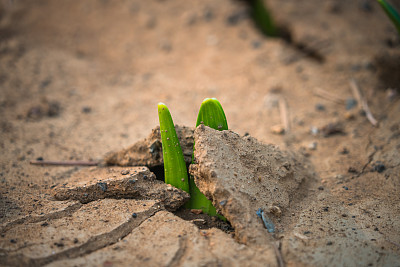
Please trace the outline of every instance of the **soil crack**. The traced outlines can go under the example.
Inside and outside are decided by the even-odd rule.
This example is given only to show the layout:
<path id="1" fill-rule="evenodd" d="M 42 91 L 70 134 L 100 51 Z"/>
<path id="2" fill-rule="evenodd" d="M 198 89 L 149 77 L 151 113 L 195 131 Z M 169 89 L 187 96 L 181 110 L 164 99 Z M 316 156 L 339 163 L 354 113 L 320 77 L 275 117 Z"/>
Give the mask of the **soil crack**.
<path id="1" fill-rule="evenodd" d="M 71 248 L 61 252 L 47 257 L 39 258 L 29 258 L 22 254 L 20 254 L 9 256 L 0 256 L 0 262 L 8 266 L 42 266 L 58 260 L 69 259 L 80 257 L 116 243 L 125 237 L 135 229 L 141 225 L 144 221 L 153 216 L 158 212 L 165 209 L 159 203 L 156 203 L 148 210 L 138 213 L 134 216 L 130 217 L 128 221 L 120 225 L 111 231 L 106 233 L 91 237 L 87 242 L 79 246 Z"/>
<path id="2" fill-rule="evenodd" d="M 77 202 L 70 206 L 69 206 L 62 210 L 51 213 L 38 216 L 34 216 L 30 215 L 17 219 L 8 223 L 3 227 L 1 228 L 0 233 L 4 233 L 17 226 L 17 225 L 33 223 L 37 223 L 42 221 L 49 220 L 59 219 L 64 217 L 69 216 L 76 211 L 81 208 L 83 204 Z"/>
<path id="3" fill-rule="evenodd" d="M 175 266 L 179 266 L 183 265 L 181 263 L 183 257 L 186 253 L 187 249 L 187 245 L 188 241 L 186 236 L 182 236 L 179 240 L 179 248 L 176 252 L 174 256 L 171 260 L 166 266 L 168 267 Z"/>

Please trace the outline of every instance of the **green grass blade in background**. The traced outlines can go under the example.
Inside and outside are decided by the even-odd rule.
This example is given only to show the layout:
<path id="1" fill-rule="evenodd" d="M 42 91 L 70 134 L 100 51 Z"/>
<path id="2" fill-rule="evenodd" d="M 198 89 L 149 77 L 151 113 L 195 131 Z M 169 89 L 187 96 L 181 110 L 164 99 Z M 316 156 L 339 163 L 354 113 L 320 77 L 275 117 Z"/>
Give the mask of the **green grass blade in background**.
<path id="1" fill-rule="evenodd" d="M 259 29 L 266 35 L 272 37 L 277 37 L 279 34 L 278 30 L 273 20 L 271 13 L 264 4 L 263 0 L 252 0 L 251 2 L 250 0 L 251 14 L 252 18 Z"/>
<path id="2" fill-rule="evenodd" d="M 171 115 L 166 105 L 162 103 L 158 103 L 158 111 L 162 144 L 164 167 L 165 179 L 165 183 L 170 184 L 177 188 L 181 189 L 189 193 L 189 186 L 186 163 L 185 163 L 182 150 L 179 142 Z"/>
<path id="3" fill-rule="evenodd" d="M 196 127 L 203 124 L 217 130 L 228 130 L 228 126 L 225 114 L 222 107 L 220 103 L 217 99 L 213 98 L 206 98 L 202 103 L 199 112 L 197 120 Z M 192 177 L 189 181 L 190 192 L 191 198 L 188 204 L 189 207 L 193 209 L 202 209 L 204 213 L 208 214 L 211 216 L 217 216 L 222 219 L 226 220 L 223 216 L 219 215 L 216 210 L 211 201 L 206 198 L 200 191 L 196 185 Z"/>
<path id="4" fill-rule="evenodd" d="M 399 34 L 400 34 L 400 14 L 388 3 L 384 0 L 377 0 L 381 6 L 384 10 L 387 15 L 392 21 L 396 27 Z"/>

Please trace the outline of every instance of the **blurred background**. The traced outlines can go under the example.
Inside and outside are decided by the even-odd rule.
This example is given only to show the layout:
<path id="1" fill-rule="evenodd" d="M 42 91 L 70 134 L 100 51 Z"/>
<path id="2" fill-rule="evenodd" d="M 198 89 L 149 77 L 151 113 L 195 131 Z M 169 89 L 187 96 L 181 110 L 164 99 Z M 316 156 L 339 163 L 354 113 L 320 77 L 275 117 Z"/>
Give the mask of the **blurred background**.
<path id="1" fill-rule="evenodd" d="M 194 127 L 200 102 L 207 97 L 217 97 L 224 107 L 230 128 L 242 134 L 248 133 L 265 142 L 287 146 L 300 144 L 299 139 L 309 138 L 310 127 L 322 127 L 330 118 L 342 118 L 346 110 L 345 106 L 316 96 L 315 90 L 322 89 L 340 98 L 352 97 L 348 84 L 349 78 L 354 76 L 367 90 L 367 96 L 372 100 L 389 87 L 378 78 L 381 72 L 377 59 L 384 53 L 395 66 L 398 52 L 398 38 L 395 28 L 375 1 L 363 0 L 352 1 L 334 0 L 321 1 L 307 0 L 264 1 L 275 23 L 290 34 L 292 41 L 265 36 L 256 26 L 249 12 L 249 1 L 172 0 L 133 1 L 113 0 L 60 1 L 40 0 L 36 1 L 0 0 L 0 106 L 2 130 L 3 167 L 11 164 L 9 157 L 75 159 L 100 158 L 109 151 L 123 148 L 146 136 L 158 123 L 156 108 L 158 101 L 169 105 L 175 123 Z M 280 135 L 272 128 L 283 123 L 278 101 L 283 98 L 287 102 L 290 134 Z"/>

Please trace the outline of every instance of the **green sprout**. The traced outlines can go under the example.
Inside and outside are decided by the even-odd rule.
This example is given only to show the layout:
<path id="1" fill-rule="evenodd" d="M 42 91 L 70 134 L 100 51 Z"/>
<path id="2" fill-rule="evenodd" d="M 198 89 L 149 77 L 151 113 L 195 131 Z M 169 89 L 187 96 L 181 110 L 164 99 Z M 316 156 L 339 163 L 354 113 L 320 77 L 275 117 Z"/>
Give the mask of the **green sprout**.
<path id="1" fill-rule="evenodd" d="M 158 103 L 158 111 L 160 127 L 162 145 L 164 165 L 165 183 L 170 184 L 185 191 L 189 193 L 189 187 L 187 171 L 186 164 L 184 160 L 183 153 L 179 142 L 171 115 L 166 105 L 162 103 Z"/>
<path id="2" fill-rule="evenodd" d="M 202 103 L 199 111 L 197 120 L 196 127 L 202 124 L 214 129 L 219 130 L 228 130 L 228 127 L 226 117 L 222 107 L 220 103 L 217 99 L 213 98 L 206 98 Z M 192 209 L 201 209 L 205 213 L 211 216 L 217 216 L 224 220 L 226 220 L 223 216 L 219 215 L 216 210 L 212 203 L 204 194 L 200 192 L 194 181 L 193 176 L 189 181 L 190 194 L 191 198 L 188 203 L 188 207 Z"/>
<path id="3" fill-rule="evenodd" d="M 262 0 L 252 0 L 250 1 L 249 2 L 250 6 L 250 10 L 251 16 L 254 22 L 261 31 L 261 32 L 267 36 L 276 37 L 279 35 L 279 32 L 268 9 L 264 4 Z"/>
<path id="4" fill-rule="evenodd" d="M 397 30 L 400 35 L 400 15 L 393 6 L 392 6 L 384 0 L 377 0 L 387 15 L 392 21 L 397 29 Z"/>
<path id="5" fill-rule="evenodd" d="M 205 213 L 211 216 L 218 216 L 221 220 L 226 220 L 223 216 L 219 215 L 209 199 L 202 193 L 200 191 L 196 185 L 193 178 L 188 179 L 187 170 L 182 151 L 169 110 L 165 104 L 159 102 L 158 108 L 163 155 L 165 179 L 165 183 L 170 184 L 189 193 L 191 197 L 185 207 L 192 209 L 200 209 Z M 214 98 L 207 98 L 202 102 L 197 119 L 196 127 L 203 124 L 217 130 L 227 130 L 228 128 L 226 117 L 220 102 Z"/>

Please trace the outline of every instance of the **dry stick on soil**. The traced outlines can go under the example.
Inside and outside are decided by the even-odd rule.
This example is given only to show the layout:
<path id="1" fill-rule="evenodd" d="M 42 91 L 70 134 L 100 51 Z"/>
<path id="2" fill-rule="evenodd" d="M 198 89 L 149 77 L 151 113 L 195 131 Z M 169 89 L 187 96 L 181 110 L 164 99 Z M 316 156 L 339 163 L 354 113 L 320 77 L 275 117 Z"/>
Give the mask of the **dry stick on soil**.
<path id="1" fill-rule="evenodd" d="M 63 166 L 96 166 L 100 164 L 99 162 L 95 161 L 52 161 L 40 160 L 36 160 L 34 161 L 30 161 L 30 164 L 35 165 L 44 165 Z"/>
<path id="2" fill-rule="evenodd" d="M 363 95 L 361 91 L 361 89 L 354 78 L 353 77 L 350 81 L 350 85 L 353 95 L 357 101 L 357 102 L 361 104 L 361 107 L 366 114 L 367 118 L 374 127 L 378 126 L 378 122 L 373 116 L 369 108 L 366 100 Z"/>
<path id="3" fill-rule="evenodd" d="M 346 100 L 328 92 L 322 89 L 318 88 L 314 90 L 314 95 L 318 96 L 325 99 L 332 101 L 338 104 L 345 104 L 345 102 Z"/>
<path id="4" fill-rule="evenodd" d="M 280 249 L 281 245 L 279 240 L 278 242 L 278 246 L 275 244 L 273 244 L 273 246 L 278 262 L 278 266 L 281 267 L 285 267 L 285 264 Z"/>
<path id="5" fill-rule="evenodd" d="M 286 100 L 281 96 L 279 99 L 279 107 L 281 118 L 282 123 L 284 128 L 284 132 L 287 133 L 290 131 L 290 122 L 288 109 L 288 105 Z"/>

